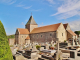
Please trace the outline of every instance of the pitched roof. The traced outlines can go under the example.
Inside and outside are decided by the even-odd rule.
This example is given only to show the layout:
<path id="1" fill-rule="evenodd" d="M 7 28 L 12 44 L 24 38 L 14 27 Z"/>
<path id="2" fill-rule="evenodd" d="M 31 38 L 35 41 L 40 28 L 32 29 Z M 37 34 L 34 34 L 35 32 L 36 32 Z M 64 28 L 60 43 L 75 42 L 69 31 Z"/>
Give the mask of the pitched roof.
<path id="1" fill-rule="evenodd" d="M 26 40 L 29 40 L 30 38 L 31 37 L 27 36 Z"/>
<path id="2" fill-rule="evenodd" d="M 67 30 L 71 35 L 75 36 L 76 34 L 71 30 Z"/>
<path id="3" fill-rule="evenodd" d="M 64 24 L 63 25 L 66 30 L 68 23 Z"/>
<path id="4" fill-rule="evenodd" d="M 35 28 L 32 30 L 30 34 L 35 33 L 47 32 L 52 31 L 56 31 L 60 25 L 62 23 L 57 23 L 59 24 L 55 24 L 46 26 Z"/>
<path id="5" fill-rule="evenodd" d="M 22 34 L 29 34 L 29 33 L 28 29 L 18 28 L 19 33 Z"/>
<path id="6" fill-rule="evenodd" d="M 34 19 L 33 16 L 30 16 L 29 20 L 26 25 L 28 24 L 37 25 L 37 24 Z"/>

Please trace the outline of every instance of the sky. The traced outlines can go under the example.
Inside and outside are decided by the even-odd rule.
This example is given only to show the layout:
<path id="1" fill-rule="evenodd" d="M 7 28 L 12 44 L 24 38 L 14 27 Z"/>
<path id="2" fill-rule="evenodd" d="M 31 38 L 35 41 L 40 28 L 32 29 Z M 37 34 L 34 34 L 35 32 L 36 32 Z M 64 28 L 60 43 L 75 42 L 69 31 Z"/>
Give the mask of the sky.
<path id="1" fill-rule="evenodd" d="M 3 24 L 7 35 L 15 34 L 17 28 L 25 28 L 25 25 L 28 21 L 31 15 L 31 12 L 34 19 L 40 28 L 42 26 L 49 25 L 59 23 L 63 22 L 61 23 L 65 24 L 63 23 L 69 23 L 70 26 L 72 31 L 76 31 L 80 30 L 80 0 L 0 0 L 0 19 Z"/>

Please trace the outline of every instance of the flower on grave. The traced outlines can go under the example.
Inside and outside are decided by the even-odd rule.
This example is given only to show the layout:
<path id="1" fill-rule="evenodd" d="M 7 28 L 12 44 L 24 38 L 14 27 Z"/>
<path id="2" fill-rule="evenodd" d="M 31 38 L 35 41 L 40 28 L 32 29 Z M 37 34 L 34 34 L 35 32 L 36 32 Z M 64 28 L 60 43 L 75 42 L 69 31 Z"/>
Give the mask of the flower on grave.
<path id="1" fill-rule="evenodd" d="M 38 50 L 42 47 L 40 45 L 36 45 L 36 47 Z"/>
<path id="2" fill-rule="evenodd" d="M 64 43 L 66 43 L 66 40 L 64 40 Z"/>

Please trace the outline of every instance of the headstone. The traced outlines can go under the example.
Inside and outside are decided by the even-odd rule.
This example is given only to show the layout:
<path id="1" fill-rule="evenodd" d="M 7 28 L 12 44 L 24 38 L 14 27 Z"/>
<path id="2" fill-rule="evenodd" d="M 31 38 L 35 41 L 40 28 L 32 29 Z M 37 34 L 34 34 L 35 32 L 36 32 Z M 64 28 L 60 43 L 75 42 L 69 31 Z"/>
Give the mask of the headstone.
<path id="1" fill-rule="evenodd" d="M 33 46 L 32 51 L 37 51 L 36 46 Z"/>
<path id="2" fill-rule="evenodd" d="M 73 47 L 75 45 L 74 40 L 75 39 L 73 35 L 72 39 L 73 37 L 72 45 L 73 43 Z"/>
<path id="3" fill-rule="evenodd" d="M 51 43 L 52 45 L 54 41 L 52 39 Z"/>
<path id="4" fill-rule="evenodd" d="M 33 52 L 35 53 L 31 53 L 31 59 L 35 59 L 33 58 L 37 57 L 37 52 Z"/>
<path id="5" fill-rule="evenodd" d="M 49 49 L 49 44 L 46 44 L 46 49 Z"/>
<path id="6" fill-rule="evenodd" d="M 21 55 L 15 55 L 15 60 L 23 60 L 25 58 Z"/>
<path id="7" fill-rule="evenodd" d="M 59 58 L 59 39 L 57 37 L 57 49 L 56 60 L 60 59 Z"/>
<path id="8" fill-rule="evenodd" d="M 44 47 L 42 47 L 41 46 L 40 51 L 44 50 Z"/>

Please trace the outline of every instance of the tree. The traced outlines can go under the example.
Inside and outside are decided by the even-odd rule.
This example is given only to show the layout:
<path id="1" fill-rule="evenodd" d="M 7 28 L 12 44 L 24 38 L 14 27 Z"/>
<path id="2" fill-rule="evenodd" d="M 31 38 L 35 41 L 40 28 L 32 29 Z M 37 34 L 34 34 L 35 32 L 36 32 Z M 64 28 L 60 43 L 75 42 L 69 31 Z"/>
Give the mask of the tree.
<path id="1" fill-rule="evenodd" d="M 75 32 L 78 36 L 80 33 L 80 31 L 75 31 Z"/>
<path id="2" fill-rule="evenodd" d="M 3 25 L 1 21 L 0 22 L 0 60 L 13 60 L 12 54 L 10 48 L 8 41 L 8 39 Z"/>

